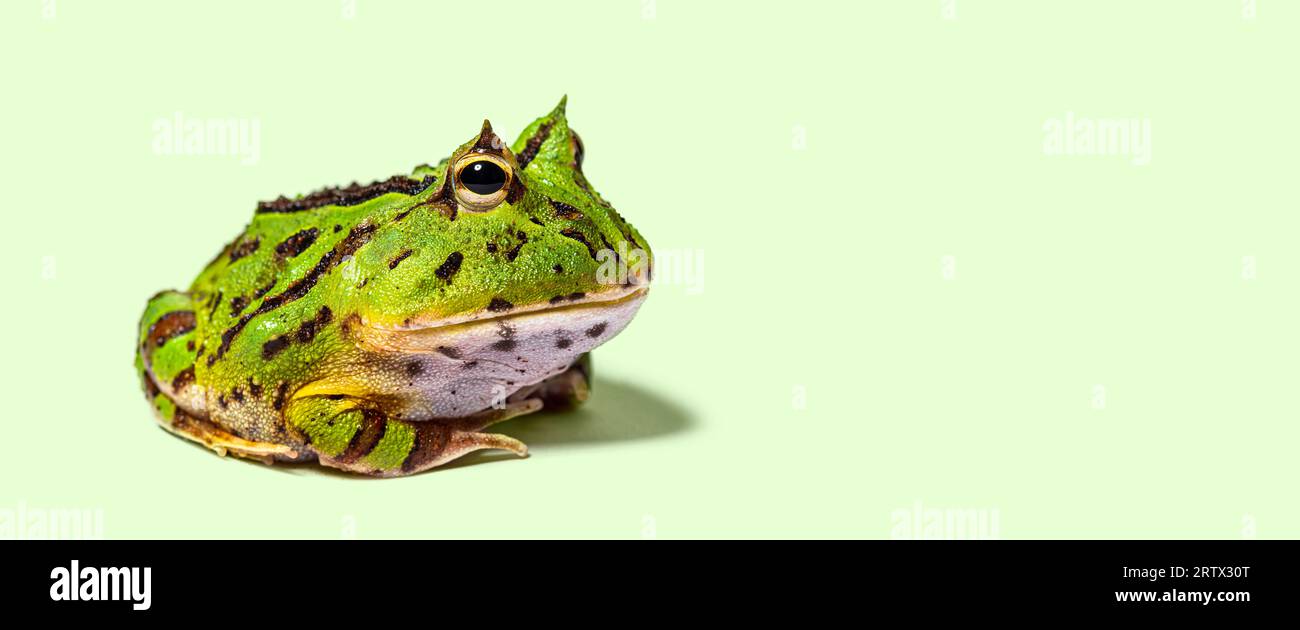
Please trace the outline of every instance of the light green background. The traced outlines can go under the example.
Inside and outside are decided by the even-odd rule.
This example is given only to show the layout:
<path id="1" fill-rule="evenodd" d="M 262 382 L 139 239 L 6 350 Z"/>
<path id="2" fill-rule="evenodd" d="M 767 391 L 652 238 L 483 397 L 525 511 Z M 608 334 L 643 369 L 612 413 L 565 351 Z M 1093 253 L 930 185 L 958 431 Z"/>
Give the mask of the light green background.
<path id="1" fill-rule="evenodd" d="M 285 2 L 83 2 L 27 0 L 3 3 L 4 343 L 0 507 L 102 509 L 105 537 L 887 537 L 899 533 L 899 509 L 971 509 L 996 519 L 999 537 L 1300 537 L 1300 395 L 1298 194 L 1300 3 L 1261 0 L 1252 20 L 1240 0 L 1019 2 L 989 0 L 773 3 L 601 0 L 548 10 L 541 2 L 355 2 Z M 488 116 L 508 139 L 565 93 L 588 150 L 587 175 L 661 253 L 703 257 L 701 292 L 680 281 L 659 286 L 628 331 L 596 353 L 597 383 L 591 406 L 574 415 L 526 418 L 502 426 L 533 447 L 526 461 L 490 456 L 412 478 L 380 481 L 217 458 L 156 428 L 130 368 L 135 323 L 146 298 L 159 288 L 182 287 L 248 219 L 255 201 L 328 184 L 381 178 L 445 156 Z M 1135 167 L 1126 156 L 1045 156 L 1043 122 L 1074 116 L 1149 120 L 1152 163 Z M 261 160 L 154 154 L 152 123 L 180 111 L 185 117 L 258 120 Z"/>

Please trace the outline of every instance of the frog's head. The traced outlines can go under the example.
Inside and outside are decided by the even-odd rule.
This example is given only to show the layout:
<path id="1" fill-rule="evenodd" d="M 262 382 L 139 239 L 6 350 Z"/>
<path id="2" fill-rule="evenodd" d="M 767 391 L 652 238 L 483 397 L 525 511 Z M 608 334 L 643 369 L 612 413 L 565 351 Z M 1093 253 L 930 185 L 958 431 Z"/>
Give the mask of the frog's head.
<path id="1" fill-rule="evenodd" d="M 372 298 L 386 316 L 368 319 L 376 328 L 406 332 L 400 344 L 389 339 L 381 345 L 421 346 L 412 339 L 425 338 L 426 345 L 448 343 L 444 336 L 472 325 L 501 333 L 508 330 L 519 343 L 529 334 L 545 336 L 544 342 L 572 354 L 592 348 L 617 333 L 629 321 L 646 294 L 652 256 L 644 238 L 599 195 L 583 173 L 584 144 L 567 122 L 564 99 L 557 107 L 525 128 L 513 145 L 508 147 L 487 123 L 445 161 L 416 174 L 437 176 L 439 185 L 409 218 L 403 234 L 409 237 L 401 252 L 414 251 L 391 271 L 385 270 Z"/>

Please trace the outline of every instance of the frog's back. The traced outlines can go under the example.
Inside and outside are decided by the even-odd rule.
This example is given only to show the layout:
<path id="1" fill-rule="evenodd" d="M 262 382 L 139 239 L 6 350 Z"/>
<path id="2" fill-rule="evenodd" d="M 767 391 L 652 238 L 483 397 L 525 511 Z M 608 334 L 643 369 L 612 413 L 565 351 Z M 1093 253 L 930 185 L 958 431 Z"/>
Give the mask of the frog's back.
<path id="1" fill-rule="evenodd" d="M 365 282 L 345 274 L 329 274 L 372 236 L 379 222 L 409 209 L 415 196 L 437 181 L 427 167 L 421 167 L 415 176 L 398 176 L 366 186 L 332 187 L 292 199 L 282 197 L 259 205 L 250 224 L 205 267 L 186 292 L 163 291 L 151 299 L 141 320 L 136 365 L 145 392 L 154 405 L 160 422 L 175 433 L 175 424 L 206 423 L 205 434 L 222 433 L 216 441 L 245 440 L 293 445 L 299 442 L 284 427 L 281 410 L 297 388 L 313 379 L 313 374 L 328 367 L 318 359 L 340 356 L 337 327 L 325 326 L 337 316 L 327 303 L 333 288 L 318 286 L 326 283 Z"/>

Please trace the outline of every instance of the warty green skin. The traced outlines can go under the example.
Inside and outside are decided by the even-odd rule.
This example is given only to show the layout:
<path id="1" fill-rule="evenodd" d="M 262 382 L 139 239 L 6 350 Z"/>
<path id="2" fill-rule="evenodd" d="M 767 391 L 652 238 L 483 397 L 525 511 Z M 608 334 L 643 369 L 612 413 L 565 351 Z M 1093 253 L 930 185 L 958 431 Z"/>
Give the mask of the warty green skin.
<path id="1" fill-rule="evenodd" d="M 559 367 L 529 398 L 513 398 L 497 408 L 456 408 L 441 418 L 449 391 L 408 395 L 426 369 L 443 369 L 430 361 L 471 363 L 451 347 L 423 347 L 411 340 L 432 330 L 452 341 L 474 321 L 497 326 L 502 335 L 514 333 L 515 314 L 545 313 L 547 322 L 585 321 L 605 309 L 629 319 L 647 290 L 633 280 L 609 282 L 610 263 L 650 266 L 648 243 L 592 187 L 581 171 L 582 143 L 568 127 L 563 100 L 555 110 L 528 126 L 507 151 L 486 122 L 481 132 L 435 166 L 416 167 L 402 191 L 382 194 L 361 203 L 276 211 L 271 203 L 204 269 L 186 292 L 163 292 L 151 300 L 141 321 L 136 366 L 164 428 L 218 450 L 270 461 L 319 459 L 322 463 L 366 474 L 399 475 L 432 467 L 478 448 L 505 448 L 522 454 L 523 445 L 503 436 L 478 432 L 489 424 L 561 399 L 576 403 L 586 398 L 587 363 Z M 498 157 L 514 172 L 507 199 L 486 210 L 459 203 L 456 165 L 478 154 Z M 526 384 L 503 380 L 514 394 Z"/>

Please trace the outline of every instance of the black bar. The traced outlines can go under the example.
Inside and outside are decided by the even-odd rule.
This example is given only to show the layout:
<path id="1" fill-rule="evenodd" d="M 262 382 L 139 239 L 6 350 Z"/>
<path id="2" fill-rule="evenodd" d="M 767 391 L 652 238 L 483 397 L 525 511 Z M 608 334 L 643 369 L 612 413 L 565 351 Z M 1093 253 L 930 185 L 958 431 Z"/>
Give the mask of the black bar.
<path id="1" fill-rule="evenodd" d="M 986 610 L 1053 609 L 1185 615 L 1285 612 L 1294 607 L 1300 541 L 868 541 L 780 542 L 628 541 L 624 542 L 418 541 L 10 541 L 0 544 L 4 563 L 0 594 L 8 610 L 57 617 L 86 614 L 163 617 L 222 607 L 243 616 L 260 612 L 305 615 L 380 601 L 394 610 L 419 609 L 431 600 L 474 602 L 493 599 L 540 611 L 577 598 L 588 605 L 658 607 L 704 604 L 715 606 L 871 606 L 873 610 L 907 611 L 913 607 L 973 606 Z M 99 568 L 150 568 L 148 609 L 137 611 L 129 595 L 118 601 L 53 600 L 52 592 L 73 564 L 104 580 Z M 1118 600 L 1152 592 L 1157 601 Z M 1178 598 L 1211 596 L 1209 603 Z"/>

